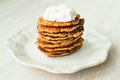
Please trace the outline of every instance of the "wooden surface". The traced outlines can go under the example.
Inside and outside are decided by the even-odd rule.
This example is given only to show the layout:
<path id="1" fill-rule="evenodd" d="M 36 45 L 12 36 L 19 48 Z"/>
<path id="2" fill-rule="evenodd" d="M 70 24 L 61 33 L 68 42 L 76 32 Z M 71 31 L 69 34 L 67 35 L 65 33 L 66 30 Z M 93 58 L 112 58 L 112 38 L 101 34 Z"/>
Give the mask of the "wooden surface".
<path id="1" fill-rule="evenodd" d="M 0 80 L 48 80 L 120 80 L 120 40 L 120 0 L 72 0 L 0 0 Z M 95 67 L 85 69 L 73 74 L 55 74 L 51 73 L 41 70 L 25 66 L 18 63 L 14 60 L 12 56 L 10 51 L 6 48 L 6 42 L 10 37 L 14 35 L 22 29 L 22 28 L 31 26 L 35 26 L 39 16 L 43 13 L 45 8 L 51 5 L 57 5 L 61 3 L 65 3 L 72 7 L 73 8 L 84 17 L 86 21 L 85 23 L 85 27 L 90 27 L 95 29 L 102 34 L 108 36 L 112 43 L 113 44 L 109 52 L 110 56 L 109 54 L 107 61 L 104 63 Z"/>

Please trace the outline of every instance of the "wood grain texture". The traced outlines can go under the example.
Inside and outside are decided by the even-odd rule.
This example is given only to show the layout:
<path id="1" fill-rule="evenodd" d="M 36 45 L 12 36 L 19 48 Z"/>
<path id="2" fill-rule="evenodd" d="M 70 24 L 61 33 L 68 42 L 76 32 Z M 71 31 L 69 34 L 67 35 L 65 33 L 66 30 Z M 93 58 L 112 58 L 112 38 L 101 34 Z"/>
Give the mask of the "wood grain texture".
<path id="1" fill-rule="evenodd" d="M 76 0 L 78 1 L 72 0 L 26 0 L 0 0 L 0 80 L 48 80 L 120 80 L 120 40 L 120 4 L 119 6 L 120 0 Z M 85 18 L 85 27 L 90 27 L 95 29 L 102 34 L 108 36 L 112 43 L 113 44 L 109 52 L 110 54 L 106 62 L 100 65 L 91 68 L 85 69 L 73 74 L 54 74 L 41 70 L 28 67 L 22 65 L 17 63 L 12 57 L 11 53 L 5 46 L 7 39 L 14 35 L 22 29 L 22 28 L 30 26 L 35 26 L 39 16 L 43 14 L 45 8 L 51 5 L 57 5 L 61 3 L 65 3 L 72 7 L 73 8 Z"/>

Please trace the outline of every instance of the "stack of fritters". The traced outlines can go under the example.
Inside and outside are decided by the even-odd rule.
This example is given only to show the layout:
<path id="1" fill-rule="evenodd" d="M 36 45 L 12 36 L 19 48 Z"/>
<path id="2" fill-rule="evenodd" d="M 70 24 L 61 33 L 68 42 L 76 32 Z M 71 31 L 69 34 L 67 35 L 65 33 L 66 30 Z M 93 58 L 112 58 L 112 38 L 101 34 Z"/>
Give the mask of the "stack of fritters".
<path id="1" fill-rule="evenodd" d="M 68 55 L 76 51 L 81 48 L 83 40 L 83 38 L 81 37 L 84 31 L 84 26 L 83 28 L 84 20 L 85 19 L 80 19 L 80 15 L 77 15 L 76 19 L 72 21 L 66 22 L 54 22 L 45 20 L 41 17 L 39 18 L 38 25 L 37 27 L 39 36 L 36 43 L 37 44 L 39 49 L 45 54 L 48 56 L 63 56 Z"/>

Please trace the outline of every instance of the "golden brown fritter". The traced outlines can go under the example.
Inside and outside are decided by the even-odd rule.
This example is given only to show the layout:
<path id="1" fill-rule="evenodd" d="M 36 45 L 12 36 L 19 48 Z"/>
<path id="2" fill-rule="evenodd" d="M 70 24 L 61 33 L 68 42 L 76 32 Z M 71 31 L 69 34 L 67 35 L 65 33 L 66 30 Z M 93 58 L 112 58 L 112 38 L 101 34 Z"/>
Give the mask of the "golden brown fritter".
<path id="1" fill-rule="evenodd" d="M 58 44 L 48 43 L 41 41 L 40 40 L 36 42 L 37 45 L 42 47 L 43 48 L 50 48 L 63 47 L 70 45 L 74 43 L 79 40 L 83 41 L 83 40 L 79 35 L 78 37 L 70 41 L 59 43 Z"/>
<path id="2" fill-rule="evenodd" d="M 37 26 L 38 32 L 45 32 L 52 33 L 65 32 L 70 32 L 78 28 L 78 27 L 83 25 L 84 23 L 84 19 L 80 19 L 79 24 L 71 26 L 63 27 L 55 27 L 49 26 L 39 25 Z"/>
<path id="3" fill-rule="evenodd" d="M 44 49 L 38 46 L 38 49 L 44 53 L 42 54 L 44 54 L 49 57 L 57 57 L 66 56 L 72 54 L 74 52 L 78 51 L 82 46 L 81 44 L 80 46 L 74 47 L 75 48 L 69 51 L 65 51 L 55 52 L 48 52 L 44 50 Z"/>
<path id="4" fill-rule="evenodd" d="M 52 52 L 60 51 L 64 51 L 67 50 L 65 51 L 71 50 L 75 47 L 82 45 L 83 41 L 81 40 L 79 40 L 70 45 L 65 47 L 52 48 L 44 48 L 45 51 Z M 40 46 L 39 46 L 39 47 L 43 48 Z"/>
<path id="5" fill-rule="evenodd" d="M 43 37 L 43 36 L 47 37 L 46 36 L 54 38 L 58 38 L 69 37 L 70 38 L 71 37 L 75 37 L 83 33 L 84 31 L 83 26 L 81 26 L 76 29 L 70 32 L 60 32 L 56 33 L 42 32 L 38 32 L 39 36 Z"/>

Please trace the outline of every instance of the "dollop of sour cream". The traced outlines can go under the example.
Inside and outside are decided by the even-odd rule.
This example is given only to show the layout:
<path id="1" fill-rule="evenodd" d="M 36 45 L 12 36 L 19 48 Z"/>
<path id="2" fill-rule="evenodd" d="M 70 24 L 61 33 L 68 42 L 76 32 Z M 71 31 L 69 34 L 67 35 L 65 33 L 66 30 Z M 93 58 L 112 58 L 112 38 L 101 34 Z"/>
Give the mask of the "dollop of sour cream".
<path id="1" fill-rule="evenodd" d="M 43 17 L 43 19 L 51 21 L 62 22 L 66 22 L 70 21 L 75 20 L 75 19 L 77 15 L 76 11 L 73 9 L 69 7 L 64 4 L 62 4 L 56 7 L 50 7 L 46 8 L 45 12 L 42 17 Z"/>

